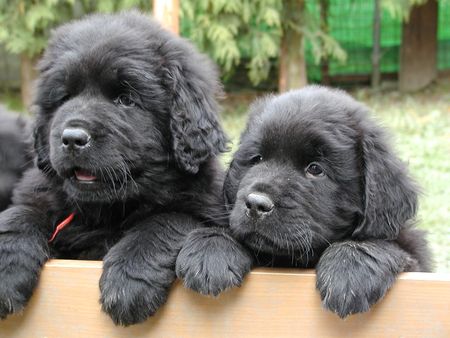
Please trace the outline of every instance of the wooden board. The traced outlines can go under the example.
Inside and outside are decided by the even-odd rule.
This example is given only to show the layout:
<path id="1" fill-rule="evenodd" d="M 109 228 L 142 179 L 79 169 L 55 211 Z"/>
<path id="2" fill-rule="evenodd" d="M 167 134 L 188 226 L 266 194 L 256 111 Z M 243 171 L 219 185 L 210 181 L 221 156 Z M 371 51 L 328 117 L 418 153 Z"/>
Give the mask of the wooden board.
<path id="1" fill-rule="evenodd" d="M 110 318 L 100 311 L 98 283 L 101 272 L 101 262 L 53 260 L 47 264 L 42 274 L 40 284 L 29 305 L 22 314 L 16 315 L 0 323 L 0 337 L 78 337 L 220 337 L 378 337 L 450 337 L 450 274 L 404 273 L 387 296 L 368 313 L 352 316 L 344 320 L 322 309 L 318 294 L 315 289 L 315 276 L 312 270 L 259 269 L 252 272 L 240 289 L 230 291 L 217 298 L 204 297 L 184 288 L 179 281 L 174 286 L 167 303 L 153 318 L 142 324 L 126 328 L 114 326 Z"/>

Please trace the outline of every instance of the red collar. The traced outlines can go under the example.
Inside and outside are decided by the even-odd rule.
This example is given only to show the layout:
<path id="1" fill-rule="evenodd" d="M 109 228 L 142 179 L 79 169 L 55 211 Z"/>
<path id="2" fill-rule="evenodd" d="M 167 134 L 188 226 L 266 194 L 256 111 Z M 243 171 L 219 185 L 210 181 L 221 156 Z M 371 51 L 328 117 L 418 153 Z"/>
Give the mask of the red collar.
<path id="1" fill-rule="evenodd" d="M 68 225 L 73 219 L 75 215 L 75 213 L 71 213 L 69 216 L 56 226 L 56 228 L 51 237 L 48 241 L 50 243 L 54 240 L 58 233 Z"/>

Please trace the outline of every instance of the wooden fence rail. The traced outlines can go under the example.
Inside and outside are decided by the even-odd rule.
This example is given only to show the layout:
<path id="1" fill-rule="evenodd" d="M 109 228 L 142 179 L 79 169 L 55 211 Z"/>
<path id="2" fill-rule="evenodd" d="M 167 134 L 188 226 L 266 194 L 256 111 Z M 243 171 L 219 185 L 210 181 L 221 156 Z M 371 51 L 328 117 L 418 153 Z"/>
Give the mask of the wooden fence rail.
<path id="1" fill-rule="evenodd" d="M 100 311 L 98 283 L 101 272 L 101 262 L 52 260 L 47 264 L 42 274 L 39 286 L 24 312 L 0 322 L 0 337 L 59 337 L 214 337 L 378 337 L 450 337 L 450 274 L 404 273 L 384 299 L 368 313 L 351 316 L 344 320 L 322 309 L 318 294 L 315 289 L 315 276 L 313 270 L 271 269 L 258 269 L 250 274 L 241 288 L 227 292 L 216 298 L 204 297 L 184 288 L 178 281 L 171 291 L 167 304 L 161 308 L 157 315 L 144 323 L 126 328 L 114 326 L 109 317 Z"/>

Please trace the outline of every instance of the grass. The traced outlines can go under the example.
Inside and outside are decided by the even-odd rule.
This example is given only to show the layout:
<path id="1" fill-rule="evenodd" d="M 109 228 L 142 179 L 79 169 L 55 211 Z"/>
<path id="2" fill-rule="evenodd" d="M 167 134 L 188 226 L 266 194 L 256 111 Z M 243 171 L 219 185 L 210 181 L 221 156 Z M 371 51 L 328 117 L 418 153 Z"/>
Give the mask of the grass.
<path id="1" fill-rule="evenodd" d="M 378 93 L 373 93 L 366 89 L 361 89 L 350 92 L 355 98 L 367 104 L 372 110 L 377 119 L 386 127 L 391 130 L 394 146 L 401 158 L 408 163 L 413 177 L 419 182 L 423 189 L 423 193 L 420 198 L 420 206 L 418 216 L 418 226 L 428 231 L 428 236 L 435 259 L 435 271 L 444 272 L 450 272 L 450 78 L 441 80 L 430 88 L 419 93 L 404 95 L 388 87 Z M 232 142 L 231 152 L 225 154 L 222 158 L 224 165 L 228 165 L 232 154 L 237 148 L 240 134 L 245 127 L 246 119 L 246 112 L 249 105 L 259 94 L 252 92 L 242 92 L 228 95 L 227 99 L 223 102 L 224 108 L 222 119 L 225 128 Z M 23 107 L 20 102 L 20 97 L 17 92 L 0 93 L 0 101 L 11 110 L 22 111 Z"/>
<path id="2" fill-rule="evenodd" d="M 351 92 L 352 96 L 368 105 L 372 110 L 377 120 L 391 131 L 393 145 L 401 158 L 409 165 L 412 176 L 419 182 L 423 190 L 420 200 L 419 211 L 417 219 L 419 227 L 427 231 L 429 240 L 435 259 L 435 271 L 442 272 L 450 272 L 450 79 L 442 79 L 430 88 L 424 91 L 413 94 L 401 94 L 389 86 L 376 94 L 367 89 L 360 89 Z M 230 94 L 225 103 L 222 120 L 225 128 L 232 141 L 232 152 L 237 148 L 240 134 L 245 126 L 246 116 L 246 110 L 250 102 L 257 96 L 253 93 L 241 93 L 239 94 Z M 228 164 L 231 154 L 225 154 L 222 161 Z"/>

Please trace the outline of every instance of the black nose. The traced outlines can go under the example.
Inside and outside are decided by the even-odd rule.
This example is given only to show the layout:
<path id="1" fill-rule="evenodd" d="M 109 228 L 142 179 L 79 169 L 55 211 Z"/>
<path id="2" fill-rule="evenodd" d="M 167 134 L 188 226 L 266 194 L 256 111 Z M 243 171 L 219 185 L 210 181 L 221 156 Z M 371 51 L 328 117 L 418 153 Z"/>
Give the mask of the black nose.
<path id="1" fill-rule="evenodd" d="M 91 138 L 87 131 L 83 129 L 77 128 L 67 128 L 63 131 L 61 139 L 63 146 L 68 148 L 77 149 L 81 149 L 87 146 Z"/>
<path id="2" fill-rule="evenodd" d="M 263 194 L 257 193 L 250 193 L 246 198 L 245 202 L 247 209 L 247 214 L 253 217 L 260 217 L 268 213 L 273 210 L 274 204 L 270 198 Z"/>

